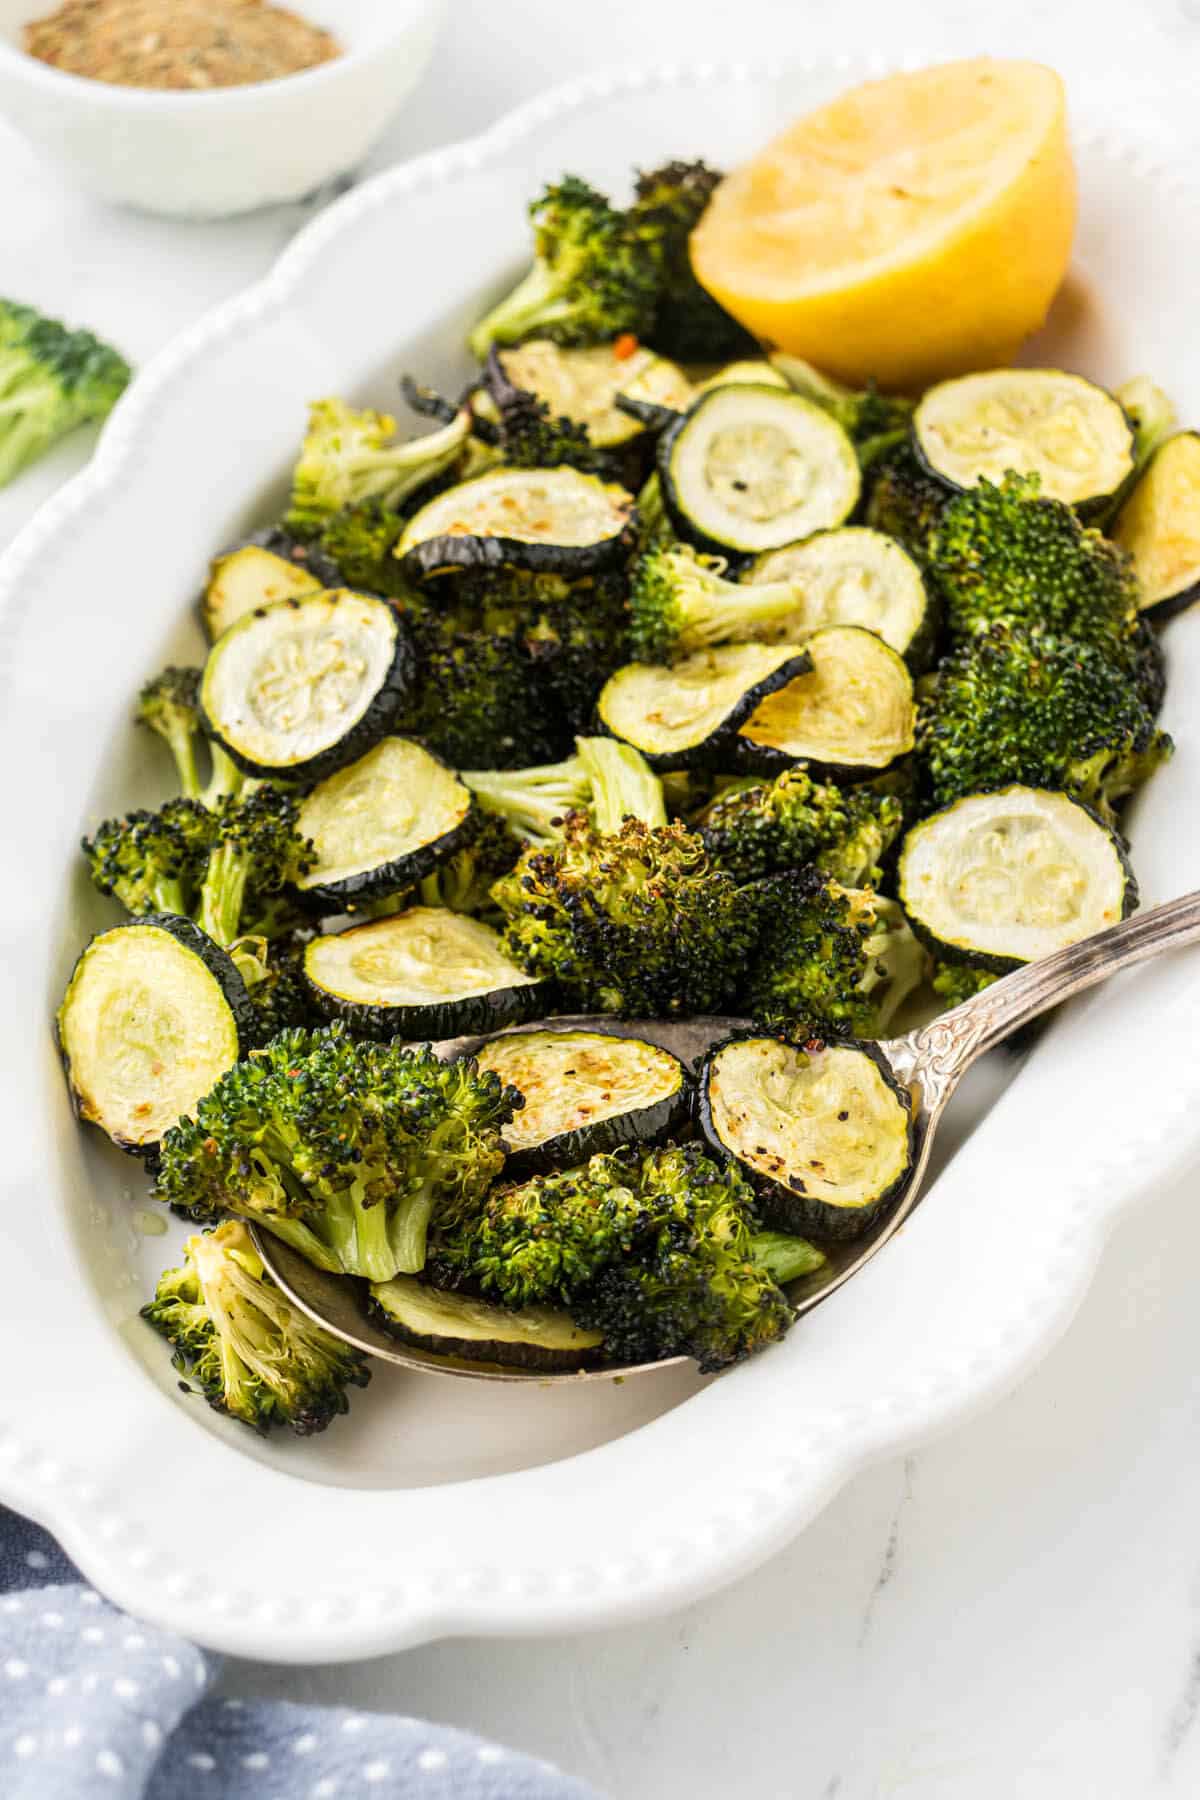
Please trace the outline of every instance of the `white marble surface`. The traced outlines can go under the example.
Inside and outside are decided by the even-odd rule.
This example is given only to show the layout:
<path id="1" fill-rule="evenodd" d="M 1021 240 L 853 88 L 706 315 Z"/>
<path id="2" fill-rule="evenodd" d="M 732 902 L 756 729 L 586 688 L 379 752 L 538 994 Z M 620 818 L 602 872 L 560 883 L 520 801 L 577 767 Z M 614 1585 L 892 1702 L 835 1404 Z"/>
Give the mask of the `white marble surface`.
<path id="1" fill-rule="evenodd" d="M 662 1622 L 567 1640 L 442 1643 L 355 1667 L 299 1670 L 230 1665 L 227 1690 L 413 1711 L 492 1734 L 555 1760 L 621 1800 L 669 1800 L 743 1793 L 808 1800 L 1187 1800 L 1200 1792 L 1200 1318 L 1194 1295 L 1200 1259 L 1200 1182 L 1190 1181 L 1117 1231 L 1069 1334 L 1015 1395 L 945 1440 L 860 1476 L 791 1548 L 727 1593 Z M 684 53 L 716 57 L 867 47 L 929 54 L 976 50 L 1039 55 L 1101 88 L 1112 114 L 1156 145 L 1200 144 L 1191 93 L 1200 69 L 1200 0 L 1010 1 L 998 14 L 950 0 L 915 0 L 903 10 L 858 0 L 830 9 L 783 0 L 608 0 L 596 12 L 556 0 L 458 0 L 431 75 L 373 159 L 374 167 L 473 130 L 546 84 L 592 67 Z M 0 123 L 0 290 L 94 325 L 141 361 L 204 310 L 262 273 L 312 207 L 280 209 L 224 225 L 167 224 L 104 208 L 64 189 Z M 0 496 L 0 546 L 88 452 L 77 440 Z"/>

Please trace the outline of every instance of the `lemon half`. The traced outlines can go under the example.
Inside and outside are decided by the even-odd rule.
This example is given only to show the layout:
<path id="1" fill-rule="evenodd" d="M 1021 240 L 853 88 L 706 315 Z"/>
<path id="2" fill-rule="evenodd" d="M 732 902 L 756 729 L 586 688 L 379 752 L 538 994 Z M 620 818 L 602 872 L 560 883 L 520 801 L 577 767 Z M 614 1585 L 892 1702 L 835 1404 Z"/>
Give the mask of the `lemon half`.
<path id="1" fill-rule="evenodd" d="M 1076 218 L 1076 190 L 1062 81 L 1054 71 L 1033 63 L 979 58 L 863 84 L 796 122 L 719 186 L 691 241 L 692 262 L 701 283 L 751 332 L 854 385 L 873 378 L 885 386 L 912 390 L 939 378 L 1010 361 L 1023 339 L 1040 326 L 1067 267 Z"/>

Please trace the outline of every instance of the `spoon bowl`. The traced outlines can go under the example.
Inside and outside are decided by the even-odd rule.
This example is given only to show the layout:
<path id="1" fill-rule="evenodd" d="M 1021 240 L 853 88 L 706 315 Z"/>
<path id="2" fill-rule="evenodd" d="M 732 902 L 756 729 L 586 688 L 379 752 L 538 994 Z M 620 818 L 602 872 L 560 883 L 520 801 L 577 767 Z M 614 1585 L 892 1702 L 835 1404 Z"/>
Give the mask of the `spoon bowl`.
<path id="1" fill-rule="evenodd" d="M 869 1262 L 908 1219 L 921 1199 L 936 1131 L 949 1100 L 968 1069 L 981 1056 L 1038 1015 L 1122 969 L 1200 939 L 1200 891 L 1177 898 L 1018 969 L 959 1006 L 901 1037 L 882 1041 L 878 1046 L 910 1096 L 914 1128 L 913 1158 L 902 1191 L 862 1235 L 849 1242 L 825 1246 L 828 1261 L 819 1269 L 785 1289 L 798 1317 L 819 1305 Z M 274 1279 L 305 1313 L 343 1340 L 372 1355 L 414 1371 L 469 1379 L 555 1383 L 620 1379 L 656 1372 L 686 1359 L 550 1373 L 439 1355 L 401 1344 L 374 1324 L 365 1306 L 365 1286 L 351 1278 L 320 1272 L 261 1228 L 252 1227 L 256 1245 Z M 694 1071 L 712 1045 L 750 1021 L 721 1015 L 662 1021 L 619 1021 L 605 1015 L 563 1015 L 529 1024 L 521 1030 L 584 1029 L 647 1039 L 669 1050 Z M 476 1052 L 487 1039 L 479 1036 L 445 1040 L 432 1046 L 446 1061 Z"/>

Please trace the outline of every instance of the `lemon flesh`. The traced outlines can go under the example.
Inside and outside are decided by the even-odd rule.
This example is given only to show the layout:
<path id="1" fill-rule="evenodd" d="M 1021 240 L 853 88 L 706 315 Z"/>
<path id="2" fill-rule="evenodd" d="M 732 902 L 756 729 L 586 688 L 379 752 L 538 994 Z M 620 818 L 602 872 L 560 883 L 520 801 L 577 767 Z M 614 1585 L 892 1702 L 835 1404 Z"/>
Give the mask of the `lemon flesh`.
<path id="1" fill-rule="evenodd" d="M 937 378 L 1007 362 L 1027 335 L 1040 326 L 1067 267 L 1076 218 L 1076 192 L 1062 81 L 1052 70 L 1031 63 L 980 58 L 863 84 L 798 121 L 721 184 L 691 239 L 692 263 L 702 284 L 751 332 L 854 385 L 874 378 L 889 388 L 918 388 Z"/>

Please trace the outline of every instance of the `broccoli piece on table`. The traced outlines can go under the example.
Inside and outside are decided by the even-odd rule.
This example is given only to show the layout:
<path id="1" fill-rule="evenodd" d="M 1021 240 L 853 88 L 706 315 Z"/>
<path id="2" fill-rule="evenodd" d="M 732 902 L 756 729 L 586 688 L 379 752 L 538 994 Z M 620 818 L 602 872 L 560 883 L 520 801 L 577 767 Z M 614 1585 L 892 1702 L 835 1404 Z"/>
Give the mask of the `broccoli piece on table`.
<path id="1" fill-rule="evenodd" d="M 814 869 L 772 878 L 763 888 L 765 925 L 744 990 L 751 1016 L 763 1023 L 814 1037 L 845 1033 L 862 1039 L 883 1037 L 901 1003 L 924 979 L 927 959 L 898 904 L 867 890 L 846 890 Z"/>
<path id="2" fill-rule="evenodd" d="M 604 1355 L 615 1361 L 653 1360 L 677 1354 L 693 1355 L 707 1371 L 723 1367 L 782 1337 L 792 1321 L 791 1309 L 757 1253 L 752 1189 L 734 1165 L 718 1165 L 699 1141 L 647 1151 L 634 1146 L 596 1156 L 576 1168 L 493 1189 L 476 1212 L 436 1238 L 431 1253 L 431 1272 L 442 1285 L 471 1285 L 515 1308 L 544 1301 L 566 1306 L 578 1323 L 605 1333 Z"/>
<path id="3" fill-rule="evenodd" d="M 855 445 L 861 465 L 869 467 L 908 440 L 914 402 L 906 396 L 883 394 L 872 384 L 861 390 L 854 390 L 828 376 L 801 358 L 777 351 L 770 360 L 787 380 L 791 388 L 820 407 L 841 426 Z"/>
<path id="4" fill-rule="evenodd" d="M 1060 501 L 1039 495 L 1037 478 L 1010 475 L 998 486 L 985 481 L 954 498 L 943 511 L 930 542 L 930 570 L 945 607 L 947 627 L 961 638 L 999 621 L 1021 621 L 1064 637 L 1081 638 L 1124 653 L 1137 617 L 1138 591 L 1131 561 L 1113 542 L 1081 524 L 1073 508 Z"/>
<path id="5" fill-rule="evenodd" d="M 864 522 L 870 527 L 893 537 L 923 566 L 927 566 L 931 541 L 943 512 L 953 497 L 949 490 L 924 470 L 910 444 L 905 443 L 887 454 L 872 466 Z"/>
<path id="6" fill-rule="evenodd" d="M 581 1008 L 645 1017 L 718 1011 L 735 990 L 757 932 L 757 910 L 731 876 L 715 867 L 700 836 L 678 822 L 666 823 L 662 787 L 638 756 L 607 759 L 600 777 L 604 795 L 597 809 L 609 830 L 580 810 L 567 813 L 556 841 L 527 848 L 513 871 L 494 885 L 493 896 L 506 920 L 506 949 L 528 973 L 557 980 L 569 1000 Z"/>
<path id="7" fill-rule="evenodd" d="M 468 1059 L 444 1064 L 428 1048 L 356 1041 L 338 1024 L 321 1030 L 286 1030 L 228 1071 L 199 1103 L 194 1118 L 183 1118 L 162 1140 L 156 1190 L 158 1197 L 198 1221 L 229 1211 L 267 1228 L 320 1268 L 381 1281 L 422 1269 L 429 1219 L 436 1209 L 447 1222 L 476 1205 L 504 1166 L 503 1128 L 520 1098 Z"/>
<path id="8" fill-rule="evenodd" d="M 1139 691 L 1137 678 L 1098 645 L 1018 625 L 999 624 L 976 634 L 944 661 L 930 681 L 918 711 L 917 748 L 926 793 L 933 806 L 939 807 L 967 794 L 1014 783 L 1063 789 L 1092 804 L 1109 823 L 1115 822 L 1118 803 L 1148 779 L 1173 751 L 1172 739 L 1158 728 Z"/>
<path id="9" fill-rule="evenodd" d="M 549 186 L 530 206 L 534 237 L 534 264 L 517 286 L 475 326 L 468 339 L 471 351 L 481 362 L 493 344 L 515 344 L 535 335 L 565 346 L 599 343 L 629 332 L 644 339 L 653 320 L 660 282 L 658 262 L 647 254 L 628 217 L 582 179 L 569 175 Z"/>
<path id="10" fill-rule="evenodd" d="M 190 1237 L 184 1245 L 184 1264 L 161 1275 L 154 1300 L 142 1309 L 142 1316 L 173 1345 L 175 1367 L 196 1385 L 212 1406 L 266 1434 L 270 1427 L 283 1424 L 302 1436 L 321 1431 L 348 1408 L 347 1386 L 365 1387 L 371 1375 L 364 1355 L 315 1323 L 271 1281 L 244 1225 L 229 1220 L 209 1232 Z"/>
<path id="11" fill-rule="evenodd" d="M 355 409 L 337 398 L 313 402 L 301 453 L 293 472 L 291 497 L 283 525 L 303 538 L 319 536 L 336 514 L 374 500 L 391 511 L 455 464 L 467 442 L 471 420 L 464 408 L 451 423 L 421 437 L 401 443 L 392 442 L 396 421 L 389 415 L 369 409 Z"/>
<path id="12" fill-rule="evenodd" d="M 936 962 L 931 984 L 945 1011 L 958 1006 L 993 984 L 999 977 L 995 972 L 976 968 L 964 963 L 952 963 Z"/>
<path id="13" fill-rule="evenodd" d="M 794 627 L 802 596 L 795 584 L 787 581 L 741 585 L 725 577 L 723 559 L 705 556 L 677 543 L 649 550 L 636 563 L 630 590 L 630 652 L 634 659 L 649 662 L 663 661 L 673 656 L 712 645 L 754 640 L 785 641 L 789 627 Z"/>
<path id="14" fill-rule="evenodd" d="M 717 865 L 726 869 L 741 883 L 812 863 L 846 887 L 876 886 L 881 877 L 881 862 L 905 825 L 905 807 L 900 796 L 867 783 L 847 790 L 815 780 L 803 766 L 796 766 L 768 782 L 738 783 L 720 793 L 694 821 Z"/>
<path id="15" fill-rule="evenodd" d="M 105 419 L 131 379 L 131 370 L 120 354 L 86 330 L 73 330 L 15 301 L 0 299 L 0 488 L 57 441 L 83 423 Z"/>
<path id="16" fill-rule="evenodd" d="M 630 218 L 649 255 L 653 255 L 659 266 L 659 293 L 647 339 L 660 353 L 685 362 L 720 362 L 756 354 L 757 345 L 753 337 L 698 283 L 690 262 L 689 239 L 723 176 L 701 161 L 675 161 L 638 175 Z"/>

